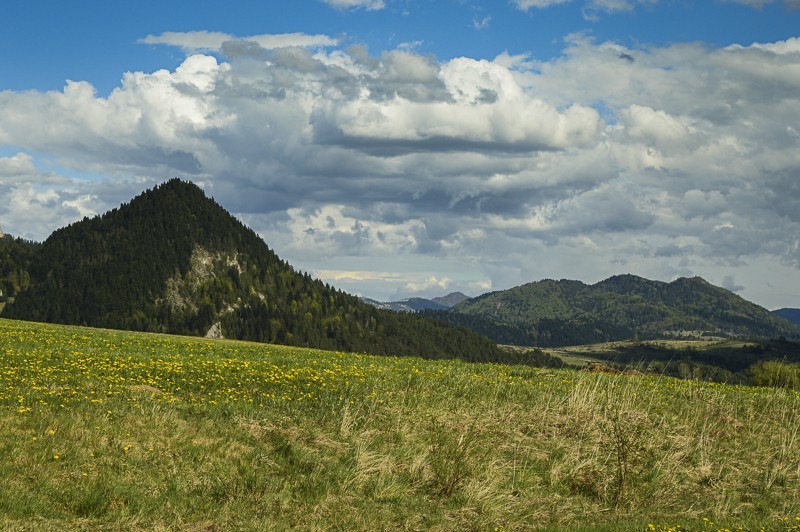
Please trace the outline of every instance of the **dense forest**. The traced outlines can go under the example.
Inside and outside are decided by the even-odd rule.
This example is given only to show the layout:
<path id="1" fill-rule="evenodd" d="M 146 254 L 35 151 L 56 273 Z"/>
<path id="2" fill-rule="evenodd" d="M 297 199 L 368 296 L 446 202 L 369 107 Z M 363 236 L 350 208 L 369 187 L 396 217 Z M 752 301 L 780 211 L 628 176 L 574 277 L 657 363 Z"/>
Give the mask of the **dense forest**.
<path id="1" fill-rule="evenodd" d="M 4 234 L 0 239 L 0 303 L 3 303 L 29 287 L 30 283 L 29 271 L 35 253 L 38 247 L 36 243 L 13 237 Z"/>
<path id="2" fill-rule="evenodd" d="M 392 355 L 413 355 L 431 358 L 456 357 L 478 361 L 502 361 L 507 356 L 485 337 L 422 315 L 400 314 L 375 308 L 294 269 L 276 255 L 253 231 L 246 227 L 193 184 L 173 179 L 96 218 L 82 220 L 54 232 L 42 245 L 25 258 L 29 263 L 30 285 L 26 290 L 15 289 L 17 298 L 4 309 L 2 317 L 133 330 L 201 335 L 214 330 L 230 338 Z"/>

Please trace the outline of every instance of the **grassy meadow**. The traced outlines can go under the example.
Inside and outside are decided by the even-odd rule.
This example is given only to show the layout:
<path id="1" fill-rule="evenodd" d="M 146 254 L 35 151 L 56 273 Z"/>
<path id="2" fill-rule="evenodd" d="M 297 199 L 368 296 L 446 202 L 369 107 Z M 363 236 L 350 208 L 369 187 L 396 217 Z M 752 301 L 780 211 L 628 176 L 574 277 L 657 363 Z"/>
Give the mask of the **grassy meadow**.
<path id="1" fill-rule="evenodd" d="M 645 375 L 619 375 L 410 358 L 387 358 L 230 341 L 164 336 L 0 320 L 0 528 L 15 530 L 112 529 L 171 530 L 391 529 L 478 530 L 800 530 L 800 394 L 793 390 L 734 386 Z"/>

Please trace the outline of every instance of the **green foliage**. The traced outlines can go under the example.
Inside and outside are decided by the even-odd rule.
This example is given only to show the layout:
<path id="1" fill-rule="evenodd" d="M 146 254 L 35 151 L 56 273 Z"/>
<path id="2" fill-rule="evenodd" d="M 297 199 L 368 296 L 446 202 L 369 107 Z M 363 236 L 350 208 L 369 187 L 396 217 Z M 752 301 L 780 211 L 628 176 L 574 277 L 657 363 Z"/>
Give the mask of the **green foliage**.
<path id="1" fill-rule="evenodd" d="M 24 291 L 3 311 L 5 316 L 19 319 L 122 329 L 204 336 L 216 322 L 226 337 L 292 345 L 366 352 L 388 355 L 420 355 L 432 358 L 463 358 L 473 361 L 502 361 L 503 355 L 492 342 L 471 331 L 456 328 L 424 316 L 381 311 L 288 266 L 259 237 L 192 184 L 174 179 L 99 217 L 78 222 L 54 232 L 32 257 L 30 289 Z"/>

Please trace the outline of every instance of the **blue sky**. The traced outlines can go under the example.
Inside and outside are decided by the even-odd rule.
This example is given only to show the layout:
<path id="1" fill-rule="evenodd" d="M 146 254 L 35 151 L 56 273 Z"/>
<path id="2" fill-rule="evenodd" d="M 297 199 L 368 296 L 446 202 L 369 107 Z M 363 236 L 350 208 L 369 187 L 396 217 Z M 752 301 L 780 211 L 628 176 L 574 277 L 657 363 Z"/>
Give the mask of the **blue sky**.
<path id="1" fill-rule="evenodd" d="M 8 233 L 40 240 L 62 225 L 106 210 L 175 175 L 195 181 L 260 234 L 289 262 L 346 290 L 378 299 L 440 295 L 457 289 L 472 295 L 546 278 L 573 278 L 592 283 L 619 272 L 666 280 L 696 274 L 770 308 L 800 304 L 800 1 L 518 0 L 498 2 L 459 0 L 301 0 L 290 2 L 83 2 L 79 4 L 8 0 L 0 19 L 0 198 L 0 226 Z"/>
<path id="2" fill-rule="evenodd" d="M 776 1 L 756 8 L 742 3 L 717 1 L 649 2 L 626 9 L 609 11 L 576 1 L 523 11 L 513 3 L 460 0 L 424 0 L 387 1 L 384 9 L 336 9 L 318 0 L 227 2 L 179 2 L 144 0 L 136 2 L 81 1 L 80 8 L 68 2 L 10 0 L 4 3 L 0 35 L 0 81 L 4 90 L 61 89 L 66 79 L 91 81 L 102 95 L 118 86 L 122 71 L 176 67 L 184 57 L 174 50 L 139 43 L 147 35 L 173 31 L 219 31 L 239 36 L 298 32 L 342 37 L 344 42 L 364 44 L 374 53 L 411 43 L 419 53 L 432 53 L 442 60 L 462 56 L 491 59 L 505 51 L 511 54 L 528 53 L 540 60 L 560 55 L 564 37 L 575 32 L 590 32 L 598 41 L 613 40 L 629 46 L 698 41 L 720 46 L 782 40 L 796 36 L 800 21 L 800 12 Z"/>

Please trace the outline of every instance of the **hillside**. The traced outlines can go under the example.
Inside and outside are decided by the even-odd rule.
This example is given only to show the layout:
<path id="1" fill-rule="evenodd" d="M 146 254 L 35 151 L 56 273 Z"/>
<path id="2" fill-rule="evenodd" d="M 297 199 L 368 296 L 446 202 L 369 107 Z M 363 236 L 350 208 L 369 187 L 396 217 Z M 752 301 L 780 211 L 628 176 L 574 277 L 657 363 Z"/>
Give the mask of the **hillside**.
<path id="1" fill-rule="evenodd" d="M 800 324 L 800 309 L 794 308 L 783 308 L 778 310 L 773 311 L 773 315 L 774 314 L 783 318 L 791 322 L 796 324 Z"/>
<path id="2" fill-rule="evenodd" d="M 421 355 L 429 357 L 462 357 L 472 360 L 501 360 L 504 355 L 491 342 L 474 333 L 420 315 L 403 315 L 377 309 L 289 267 L 256 235 L 193 184 L 173 179 L 98 217 L 83 220 L 54 232 L 31 257 L 30 286 L 2 311 L 4 317 L 40 321 L 142 331 L 215 336 L 392 355 Z"/>
<path id="3" fill-rule="evenodd" d="M 0 528 L 4 530 L 488 530 L 791 530 L 800 520 L 800 473 L 796 458 L 800 452 L 800 395 L 792 390 L 721 385 L 653 376 L 635 376 L 363 355 L 260 344 L 58 326 L 0 319 Z"/>
<path id="4" fill-rule="evenodd" d="M 437 314 L 440 318 L 491 334 L 491 323 L 497 323 L 499 333 L 505 334 L 514 329 L 519 331 L 517 343 L 553 346 L 611 341 L 635 337 L 644 338 L 676 337 L 707 334 L 731 337 L 799 337 L 800 328 L 729 291 L 712 285 L 700 278 L 682 278 L 669 283 L 654 281 L 631 275 L 619 275 L 591 285 L 569 280 L 544 280 L 502 291 L 494 292 L 465 301 L 455 306 L 450 313 Z"/>
<path id="5" fill-rule="evenodd" d="M 6 235 L 0 229 L 0 304 L 4 303 L 9 298 L 15 297 L 18 293 L 27 289 L 30 283 L 29 270 L 38 245 L 34 243 Z"/>

